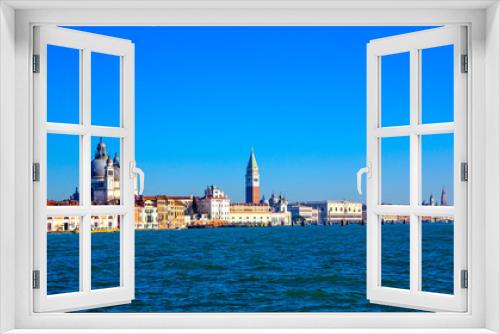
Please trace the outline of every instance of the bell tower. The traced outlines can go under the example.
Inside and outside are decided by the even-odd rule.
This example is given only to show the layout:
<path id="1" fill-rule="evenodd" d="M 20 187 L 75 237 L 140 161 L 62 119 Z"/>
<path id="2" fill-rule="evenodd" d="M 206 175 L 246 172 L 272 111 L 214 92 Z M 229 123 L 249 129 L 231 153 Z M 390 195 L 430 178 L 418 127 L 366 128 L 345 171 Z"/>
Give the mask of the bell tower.
<path id="1" fill-rule="evenodd" d="M 250 203 L 257 204 L 259 203 L 260 195 L 260 178 L 257 164 L 253 148 L 252 148 L 250 157 L 247 165 L 246 176 L 246 203 Z"/>

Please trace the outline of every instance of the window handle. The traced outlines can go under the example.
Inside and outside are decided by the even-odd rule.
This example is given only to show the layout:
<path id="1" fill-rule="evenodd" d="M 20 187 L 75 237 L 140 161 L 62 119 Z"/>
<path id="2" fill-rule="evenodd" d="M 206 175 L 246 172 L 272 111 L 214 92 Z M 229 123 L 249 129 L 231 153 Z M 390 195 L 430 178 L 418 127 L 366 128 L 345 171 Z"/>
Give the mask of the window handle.
<path id="1" fill-rule="evenodd" d="M 130 170 L 131 178 L 134 178 L 137 174 L 139 177 L 139 188 L 138 195 L 142 195 L 144 190 L 145 175 L 141 168 L 138 167 L 137 168 L 135 160 L 130 163 Z"/>
<path id="2" fill-rule="evenodd" d="M 359 195 L 362 195 L 362 175 L 365 174 L 366 174 L 368 179 L 369 178 L 371 177 L 371 164 L 369 163 L 368 162 L 367 166 L 360 169 L 358 171 L 356 177 L 357 175 L 357 190 Z"/>

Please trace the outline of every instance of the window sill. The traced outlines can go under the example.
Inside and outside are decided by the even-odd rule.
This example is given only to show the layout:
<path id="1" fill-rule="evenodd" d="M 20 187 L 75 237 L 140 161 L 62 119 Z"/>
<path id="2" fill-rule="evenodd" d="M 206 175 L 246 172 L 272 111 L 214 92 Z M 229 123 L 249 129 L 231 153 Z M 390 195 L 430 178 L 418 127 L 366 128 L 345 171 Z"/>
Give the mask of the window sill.
<path id="1" fill-rule="evenodd" d="M 98 334 L 189 334 L 282 334 L 288 333 L 293 334 L 406 334 L 466 334 L 495 334 L 495 332 L 484 328 L 456 329 L 358 329 L 354 328 L 350 329 L 260 329 L 230 329 L 223 328 L 219 329 L 157 329 L 153 330 L 149 329 L 123 330 L 112 329 L 108 330 L 92 329 L 37 329 L 11 330 L 4 334 Z"/>

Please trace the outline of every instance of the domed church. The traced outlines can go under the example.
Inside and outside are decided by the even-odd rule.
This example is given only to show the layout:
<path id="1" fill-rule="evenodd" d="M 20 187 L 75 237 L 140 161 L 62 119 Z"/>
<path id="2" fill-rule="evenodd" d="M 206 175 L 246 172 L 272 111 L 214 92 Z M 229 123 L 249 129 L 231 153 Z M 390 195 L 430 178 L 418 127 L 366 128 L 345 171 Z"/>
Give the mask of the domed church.
<path id="1" fill-rule="evenodd" d="M 117 153 L 115 153 L 113 160 L 108 153 L 105 144 L 101 138 L 96 148 L 94 158 L 91 163 L 91 196 L 92 204 L 97 205 L 118 205 L 120 202 L 120 161 Z"/>

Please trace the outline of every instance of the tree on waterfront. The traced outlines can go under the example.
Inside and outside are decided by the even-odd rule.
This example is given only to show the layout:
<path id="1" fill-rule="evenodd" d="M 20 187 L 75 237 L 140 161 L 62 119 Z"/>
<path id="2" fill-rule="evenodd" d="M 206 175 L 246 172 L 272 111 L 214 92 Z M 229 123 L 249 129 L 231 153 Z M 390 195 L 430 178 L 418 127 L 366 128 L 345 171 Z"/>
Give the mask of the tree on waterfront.
<path id="1" fill-rule="evenodd" d="M 194 214 L 198 213 L 198 205 L 196 196 L 193 196 L 192 209 Z"/>

